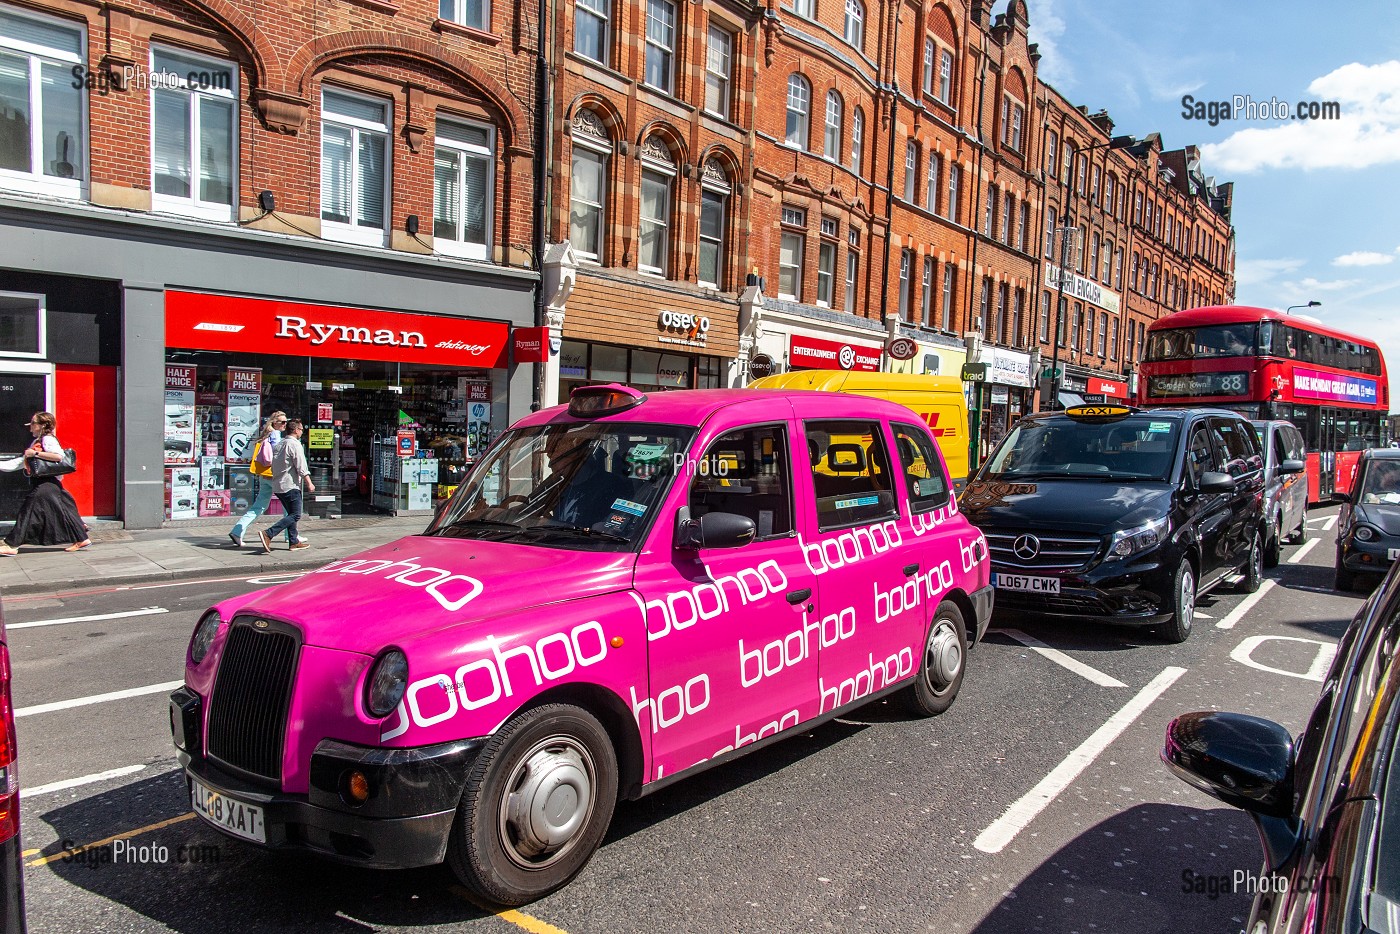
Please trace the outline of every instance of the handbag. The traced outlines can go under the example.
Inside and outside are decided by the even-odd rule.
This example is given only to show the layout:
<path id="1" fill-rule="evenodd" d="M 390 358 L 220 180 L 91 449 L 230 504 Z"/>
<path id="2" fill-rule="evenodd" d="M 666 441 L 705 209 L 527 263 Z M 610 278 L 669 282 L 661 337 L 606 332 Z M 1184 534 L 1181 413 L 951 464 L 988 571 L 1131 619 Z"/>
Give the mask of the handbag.
<path id="1" fill-rule="evenodd" d="M 74 472 L 76 468 L 76 454 L 74 448 L 63 449 L 62 459 L 58 461 L 52 461 L 35 457 L 29 458 L 28 470 L 31 476 L 39 477 L 50 476 L 58 476 Z"/>

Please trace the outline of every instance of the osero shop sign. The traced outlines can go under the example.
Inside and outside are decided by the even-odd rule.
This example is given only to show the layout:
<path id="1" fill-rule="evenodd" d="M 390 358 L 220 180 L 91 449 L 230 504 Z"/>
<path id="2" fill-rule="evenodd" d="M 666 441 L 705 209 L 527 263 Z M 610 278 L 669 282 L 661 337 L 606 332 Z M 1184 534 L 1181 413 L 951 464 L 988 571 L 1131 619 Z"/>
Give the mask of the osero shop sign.
<path id="1" fill-rule="evenodd" d="M 789 355 L 789 365 L 793 368 L 809 368 L 863 371 L 879 371 L 882 347 L 832 341 L 794 334 L 790 336 Z"/>
<path id="2" fill-rule="evenodd" d="M 505 367 L 508 325 L 444 316 L 413 314 L 189 292 L 166 291 L 166 347 L 171 347 L 296 356 L 327 357 L 483 368 Z"/>

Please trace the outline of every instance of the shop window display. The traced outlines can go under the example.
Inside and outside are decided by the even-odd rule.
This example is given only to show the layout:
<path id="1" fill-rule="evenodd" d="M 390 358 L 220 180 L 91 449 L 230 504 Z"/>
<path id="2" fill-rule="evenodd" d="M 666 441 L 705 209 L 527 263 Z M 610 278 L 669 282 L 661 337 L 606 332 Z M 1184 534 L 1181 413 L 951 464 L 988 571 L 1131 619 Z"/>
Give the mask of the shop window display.
<path id="1" fill-rule="evenodd" d="M 399 512 L 428 511 L 453 492 L 472 462 L 507 424 L 506 371 L 361 360 L 296 357 L 172 349 L 167 354 L 165 454 L 168 519 L 239 515 L 254 498 L 253 478 L 247 468 L 254 438 L 266 414 L 279 410 L 305 422 L 307 458 L 318 493 L 307 501 L 307 514 L 325 516 L 383 510 Z"/>

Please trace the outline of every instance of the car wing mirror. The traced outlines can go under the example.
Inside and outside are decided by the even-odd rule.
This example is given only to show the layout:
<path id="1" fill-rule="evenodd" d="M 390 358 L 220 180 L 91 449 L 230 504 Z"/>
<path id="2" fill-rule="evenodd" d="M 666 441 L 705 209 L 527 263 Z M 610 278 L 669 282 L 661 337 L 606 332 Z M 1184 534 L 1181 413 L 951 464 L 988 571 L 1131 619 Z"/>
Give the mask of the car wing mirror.
<path id="1" fill-rule="evenodd" d="M 1352 497 L 1348 492 L 1335 491 L 1330 495 L 1333 501 L 1344 503 L 1352 503 Z"/>
<path id="2" fill-rule="evenodd" d="M 1204 711 L 1185 714 L 1172 720 L 1167 729 L 1162 759 L 1176 775 L 1188 784 L 1226 803 L 1262 816 L 1284 818 L 1292 815 L 1294 784 L 1294 739 L 1286 728 L 1272 721 L 1237 713 Z"/>
<path id="3" fill-rule="evenodd" d="M 1304 461 L 1293 459 L 1286 459 L 1279 464 L 1278 471 L 1281 474 L 1296 474 L 1304 472 L 1305 468 Z"/>
<path id="4" fill-rule="evenodd" d="M 683 507 L 677 512 L 675 536 L 675 547 L 688 550 L 739 547 L 752 542 L 756 536 L 756 524 L 751 518 L 735 514 L 722 512 L 709 512 L 697 519 L 691 518 L 690 507 Z"/>
<path id="5" fill-rule="evenodd" d="M 1236 480 L 1227 473 L 1211 471 L 1202 473 L 1199 483 L 1199 490 L 1204 493 L 1226 493 L 1233 492 L 1236 487 Z"/>

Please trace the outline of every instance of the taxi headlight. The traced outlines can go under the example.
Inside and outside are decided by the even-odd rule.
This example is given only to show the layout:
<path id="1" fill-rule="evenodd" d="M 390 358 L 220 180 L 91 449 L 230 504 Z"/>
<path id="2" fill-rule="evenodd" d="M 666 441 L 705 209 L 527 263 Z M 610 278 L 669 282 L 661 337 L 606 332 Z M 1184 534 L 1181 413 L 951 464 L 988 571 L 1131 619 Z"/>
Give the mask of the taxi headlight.
<path id="1" fill-rule="evenodd" d="M 1115 532 L 1110 542 L 1107 555 L 1108 559 L 1122 559 L 1155 548 L 1165 539 L 1170 527 L 1169 517 L 1163 517 L 1139 526 Z"/>
<path id="2" fill-rule="evenodd" d="M 1377 537 L 1377 532 L 1367 525 L 1358 525 L 1354 531 L 1353 535 L 1358 541 L 1367 542 L 1371 541 Z"/>
<path id="3" fill-rule="evenodd" d="M 370 714 L 376 717 L 385 717 L 394 711 L 406 693 L 407 663 L 404 653 L 397 649 L 389 649 L 381 654 L 372 666 L 367 684 L 366 707 Z"/>
<path id="4" fill-rule="evenodd" d="M 217 611 L 211 609 L 202 616 L 193 633 L 189 649 L 190 660 L 198 666 L 206 657 L 221 623 L 221 619 Z"/>

